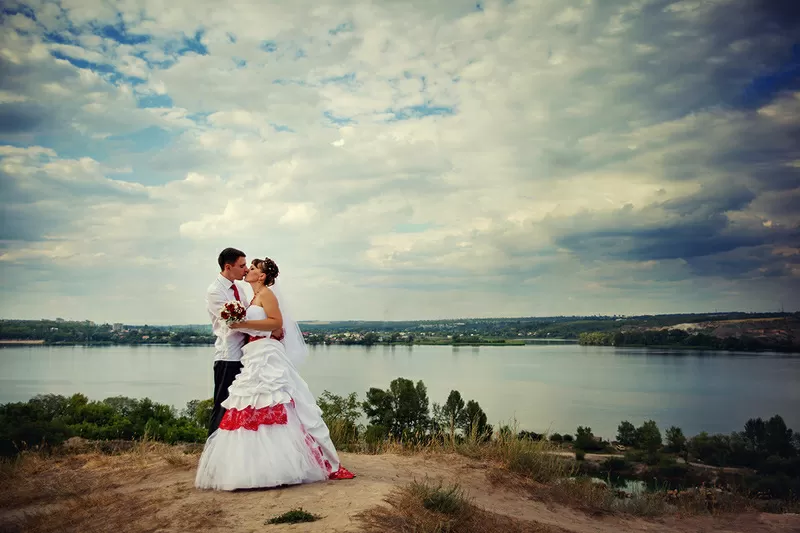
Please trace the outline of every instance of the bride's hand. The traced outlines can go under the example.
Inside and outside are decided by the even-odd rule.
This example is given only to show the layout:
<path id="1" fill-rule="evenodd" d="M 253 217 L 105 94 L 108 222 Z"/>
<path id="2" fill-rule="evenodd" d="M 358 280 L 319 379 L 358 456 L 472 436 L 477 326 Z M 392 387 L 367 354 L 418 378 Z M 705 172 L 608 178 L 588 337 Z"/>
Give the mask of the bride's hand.
<path id="1" fill-rule="evenodd" d="M 228 326 L 232 329 L 241 329 L 246 328 L 246 321 L 242 321 L 240 322 L 236 322 Z"/>

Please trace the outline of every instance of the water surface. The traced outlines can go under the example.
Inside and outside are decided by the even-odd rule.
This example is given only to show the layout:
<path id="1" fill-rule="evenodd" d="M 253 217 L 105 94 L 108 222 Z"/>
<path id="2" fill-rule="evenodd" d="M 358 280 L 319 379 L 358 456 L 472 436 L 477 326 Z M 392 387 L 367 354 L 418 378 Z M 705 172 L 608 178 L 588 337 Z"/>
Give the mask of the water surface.
<path id="1" fill-rule="evenodd" d="M 789 426 L 800 431 L 800 356 L 776 354 L 733 354 L 729 352 L 695 352 L 547 344 L 516 347 L 384 346 L 315 346 L 301 372 L 316 395 L 326 389 L 338 394 L 357 392 L 362 400 L 368 387 L 387 388 L 391 380 L 400 376 L 426 382 L 430 401 L 443 403 L 451 389 L 458 389 L 466 399 L 477 399 L 493 424 L 515 418 L 522 429 L 574 433 L 577 425 L 589 425 L 599 436 L 614 437 L 618 423 L 625 418 L 637 425 L 646 419 L 655 419 L 662 429 L 675 424 L 690 436 L 700 431 L 727 432 L 740 430 L 749 417 L 782 415 Z M 40 393 L 72 394 L 79 391 L 96 400 L 118 395 L 151 399 L 183 408 L 188 400 L 211 397 L 213 347 L 126 346 L 82 347 L 13 346 L 0 349 L 0 402 L 25 401 Z"/>

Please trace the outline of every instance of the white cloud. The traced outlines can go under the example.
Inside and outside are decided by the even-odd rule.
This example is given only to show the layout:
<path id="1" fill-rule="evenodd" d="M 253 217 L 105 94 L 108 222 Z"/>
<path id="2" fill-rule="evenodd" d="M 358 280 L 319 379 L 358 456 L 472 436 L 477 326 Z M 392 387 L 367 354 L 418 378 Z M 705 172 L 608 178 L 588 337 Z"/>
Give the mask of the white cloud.
<path id="1" fill-rule="evenodd" d="M 787 35 L 757 29 L 760 10 L 736 27 L 715 22 L 721 13 L 738 13 L 737 2 L 677 3 L 657 14 L 644 2 L 486 2 L 481 12 L 455 2 L 270 4 L 234 5 L 222 12 L 209 2 L 176 2 L 167 7 L 133 0 L 113 5 L 77 2 L 34 6 L 36 22 L 19 14 L 4 19 L 0 55 L 8 73 L 0 84 L 0 106 L 14 106 L 13 127 L 0 135 L 0 170 L 10 198 L 3 206 L 6 225 L 0 253 L 6 285 L 15 286 L 25 261 L 40 261 L 45 272 L 91 264 L 99 280 L 120 276 L 133 295 L 103 312 L 115 320 L 204 321 L 202 308 L 163 306 L 163 315 L 151 318 L 153 293 L 140 289 L 157 277 L 159 286 L 200 299 L 220 247 L 236 245 L 254 256 L 274 255 L 297 295 L 299 315 L 310 319 L 698 310 L 766 305 L 795 275 L 798 256 L 784 253 L 798 225 L 797 155 L 789 140 L 798 125 L 798 94 L 781 94 L 746 107 L 731 104 L 765 68 L 780 69 L 777 56 Z M 95 30 L 125 21 L 125 43 Z M 37 310 L 23 305 L 3 312 L 27 315 Z M 752 278 L 761 268 L 788 276 Z M 208 56 L 180 49 L 206 47 Z M 107 68 L 81 68 L 79 59 Z M 70 41 L 53 42 L 52 33 Z"/>

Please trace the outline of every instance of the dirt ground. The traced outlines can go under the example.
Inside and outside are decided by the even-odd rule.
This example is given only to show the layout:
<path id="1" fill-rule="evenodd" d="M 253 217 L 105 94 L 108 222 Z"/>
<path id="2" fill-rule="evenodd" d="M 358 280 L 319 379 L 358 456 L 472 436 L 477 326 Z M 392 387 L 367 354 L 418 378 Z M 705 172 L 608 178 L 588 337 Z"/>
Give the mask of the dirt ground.
<path id="1" fill-rule="evenodd" d="M 196 531 L 221 532 L 359 532 L 359 524 L 354 517 L 359 512 L 381 504 L 392 489 L 415 480 L 431 479 L 461 484 L 476 505 L 490 511 L 543 526 L 547 530 L 579 533 L 646 532 L 660 533 L 675 532 L 743 533 L 800 532 L 800 515 L 742 514 L 718 517 L 664 517 L 654 520 L 588 515 L 578 511 L 533 500 L 525 492 L 488 483 L 486 476 L 492 466 L 456 455 L 415 456 L 342 454 L 342 464 L 358 476 L 352 480 L 331 481 L 277 489 L 228 492 L 198 491 L 193 485 L 197 455 L 162 451 L 135 454 L 133 458 L 122 455 L 83 460 L 79 456 L 64 460 L 63 473 L 40 464 L 18 480 L 5 481 L 0 487 L 0 531 L 21 531 L 9 525 L 27 513 L 46 511 L 69 505 L 71 489 L 83 502 L 62 515 L 77 520 L 77 511 L 93 504 L 97 508 L 85 511 L 93 516 L 131 511 L 130 520 L 142 520 L 144 514 L 152 527 L 144 528 L 125 527 L 126 521 L 114 520 L 81 527 L 80 531 L 146 531 L 173 532 Z M 317 522 L 292 525 L 265 525 L 267 519 L 298 507 L 323 517 Z M 82 492 L 96 492 L 104 497 L 87 500 Z M 36 486 L 36 478 L 49 477 L 48 485 Z M 53 527 L 37 526 L 40 531 L 59 531 Z M 82 476 L 94 480 L 82 486 Z M 54 491 L 62 490 L 63 500 Z M 147 509 L 134 512 L 133 507 Z"/>

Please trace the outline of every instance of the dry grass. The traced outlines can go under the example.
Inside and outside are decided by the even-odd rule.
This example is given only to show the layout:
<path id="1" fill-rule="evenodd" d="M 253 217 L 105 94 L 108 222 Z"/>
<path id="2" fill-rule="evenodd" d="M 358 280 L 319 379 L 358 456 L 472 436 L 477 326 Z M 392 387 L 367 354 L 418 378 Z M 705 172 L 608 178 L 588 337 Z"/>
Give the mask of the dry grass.
<path id="1" fill-rule="evenodd" d="M 49 457 L 33 453 L 26 453 L 15 460 L 0 462 L 0 509 L 14 509 L 42 502 L 47 503 L 107 490 L 114 488 L 118 485 L 114 482 L 116 475 L 103 475 L 107 469 L 99 458 L 91 455 L 83 456 Z M 101 465 L 99 469 L 92 468 L 97 464 Z"/>
<path id="2" fill-rule="evenodd" d="M 194 532 L 206 531 L 211 523 L 219 527 L 227 527 L 229 524 L 225 517 L 225 512 L 222 504 L 217 500 L 188 503 L 184 503 L 174 511 L 171 510 L 166 514 L 173 524 L 180 524 L 181 531 Z"/>
<path id="3" fill-rule="evenodd" d="M 443 487 L 440 482 L 437 486 L 426 480 L 422 482 L 416 482 L 393 491 L 385 500 L 387 504 L 370 509 L 355 516 L 364 533 L 383 533 L 388 531 L 400 533 L 493 533 L 554 532 L 562 530 L 536 523 L 518 520 L 504 515 L 500 515 L 475 507 L 458 485 Z"/>
<path id="4" fill-rule="evenodd" d="M 547 440 L 536 441 L 518 437 L 515 424 L 510 431 L 490 440 L 484 435 L 474 433 L 461 437 L 457 437 L 451 433 L 442 432 L 432 437 L 419 438 L 391 439 L 371 444 L 368 449 L 358 451 L 369 453 L 391 453 L 403 455 L 436 454 L 445 454 L 456 453 L 474 459 L 493 463 L 533 481 L 544 483 L 571 477 L 577 472 L 577 465 L 575 461 L 553 453 L 561 449 L 556 445 Z"/>
<path id="5" fill-rule="evenodd" d="M 664 515 L 671 510 L 666 501 L 664 494 L 644 492 L 628 495 L 622 494 L 615 490 L 586 478 L 561 480 L 545 488 L 539 486 L 533 491 L 541 500 L 562 504 L 595 515 L 628 515 L 644 517 L 652 517 Z"/>
<path id="6" fill-rule="evenodd" d="M 756 510 L 755 502 L 744 496 L 721 491 L 712 487 L 699 487 L 691 490 L 675 491 L 661 490 L 650 492 L 645 491 L 628 494 L 587 478 L 566 478 L 548 484 L 538 483 L 513 472 L 500 470 L 492 470 L 487 473 L 487 479 L 493 486 L 499 486 L 529 495 L 534 499 L 548 503 L 562 505 L 593 515 L 632 516 L 650 518 L 676 514 L 684 516 L 719 515 L 748 512 Z"/>
<path id="7" fill-rule="evenodd" d="M 55 455 L 38 452 L 26 452 L 12 460 L 0 460 L 0 533 L 29 531 L 46 532 L 87 532 L 144 533 L 163 530 L 166 524 L 178 517 L 192 530 L 201 530 L 210 518 L 217 522 L 221 507 L 207 506 L 189 509 L 179 508 L 170 512 L 170 516 L 158 515 L 165 505 L 175 503 L 156 499 L 150 492 L 138 493 L 118 489 L 133 482 L 139 482 L 164 469 L 184 469 L 193 467 L 197 456 L 188 454 L 186 449 L 150 442 L 138 442 L 123 446 L 107 443 L 74 442 Z"/>
<path id="8" fill-rule="evenodd" d="M 169 465 L 176 468 L 185 469 L 191 469 L 196 468 L 198 461 L 198 457 L 197 455 L 175 447 L 170 447 L 170 448 L 159 451 L 158 455 Z"/>
<path id="9" fill-rule="evenodd" d="M 360 451 L 360 445 L 358 435 L 358 428 L 345 420 L 337 418 L 326 420 L 331 439 L 337 450 L 352 452 Z"/>
<path id="10" fill-rule="evenodd" d="M 159 517 L 157 513 L 161 502 L 132 494 L 123 494 L 112 492 L 100 492 L 71 498 L 35 512 L 21 512 L 6 518 L 0 525 L 0 533 L 19 533 L 35 531 L 39 533 L 104 533 L 111 531 L 118 533 L 154 533 L 166 527 L 169 523 L 166 517 Z"/>

